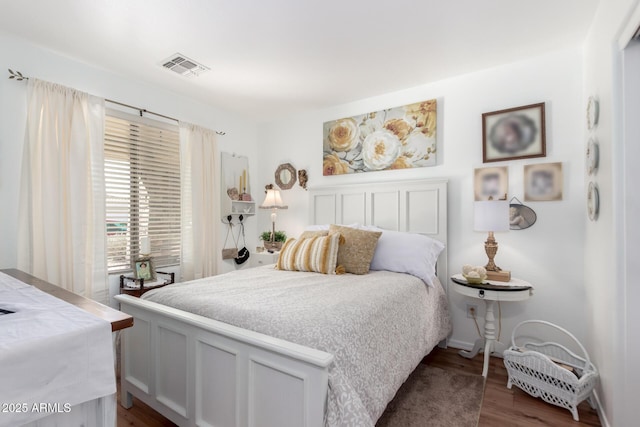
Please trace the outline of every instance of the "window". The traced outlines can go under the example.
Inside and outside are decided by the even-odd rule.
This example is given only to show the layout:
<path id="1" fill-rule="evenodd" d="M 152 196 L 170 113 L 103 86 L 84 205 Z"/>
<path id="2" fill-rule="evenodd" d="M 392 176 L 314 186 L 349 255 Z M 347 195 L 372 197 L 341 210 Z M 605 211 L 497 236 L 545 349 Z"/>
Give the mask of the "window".
<path id="1" fill-rule="evenodd" d="M 105 121 L 105 160 L 107 255 L 109 272 L 128 271 L 139 254 L 140 237 L 148 235 L 151 245 L 151 252 L 156 266 L 178 265 L 180 260 L 180 174 L 179 131 L 177 126 L 116 111 L 108 110 Z"/>

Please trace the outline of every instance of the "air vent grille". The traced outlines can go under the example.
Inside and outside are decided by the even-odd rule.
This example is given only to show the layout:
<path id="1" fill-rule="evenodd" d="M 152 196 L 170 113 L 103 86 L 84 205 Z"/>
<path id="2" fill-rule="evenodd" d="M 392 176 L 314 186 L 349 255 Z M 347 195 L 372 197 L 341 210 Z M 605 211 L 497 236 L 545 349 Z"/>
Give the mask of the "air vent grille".
<path id="1" fill-rule="evenodd" d="M 204 72 L 209 70 L 209 68 L 179 53 L 177 53 L 162 61 L 162 66 L 176 73 L 187 77 L 198 76 Z"/>

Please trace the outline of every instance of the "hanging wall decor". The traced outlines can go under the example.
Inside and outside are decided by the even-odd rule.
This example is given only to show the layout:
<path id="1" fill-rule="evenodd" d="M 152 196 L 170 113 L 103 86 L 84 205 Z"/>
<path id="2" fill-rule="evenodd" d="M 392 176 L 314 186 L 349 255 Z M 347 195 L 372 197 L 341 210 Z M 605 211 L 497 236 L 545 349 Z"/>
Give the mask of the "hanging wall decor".
<path id="1" fill-rule="evenodd" d="M 436 143 L 437 101 L 434 99 L 413 104 L 326 122 L 323 127 L 323 176 L 373 171 L 436 166 Z"/>
<path id="2" fill-rule="evenodd" d="M 588 175 L 594 175 L 597 171 L 599 164 L 599 148 L 596 138 L 590 138 L 587 144 L 586 157 L 586 167 Z"/>
<path id="3" fill-rule="evenodd" d="M 508 167 L 504 166 L 505 167 L 496 167 L 478 168 L 474 170 L 474 197 L 475 201 L 496 200 L 502 200 L 506 199 L 508 191 Z"/>
<path id="4" fill-rule="evenodd" d="M 562 162 L 555 163 L 538 164 L 530 165 L 524 165 L 525 201 L 555 201 L 562 200 L 563 196 L 563 183 Z"/>
<path id="5" fill-rule="evenodd" d="M 510 230 L 523 230 L 532 226 L 537 221 L 537 215 L 533 209 L 521 203 L 515 196 L 510 201 L 509 219 L 510 223 Z"/>
<path id="6" fill-rule="evenodd" d="M 590 221 L 596 221 L 598 217 L 599 213 L 599 191 L 597 186 L 594 182 L 590 182 L 588 187 L 587 198 L 587 211 Z"/>
<path id="7" fill-rule="evenodd" d="M 275 173 L 275 181 L 280 189 L 285 190 L 292 188 L 296 181 L 296 170 L 290 163 L 286 163 L 278 166 L 278 167 Z"/>
<path id="8" fill-rule="evenodd" d="M 594 96 L 590 96 L 588 100 L 586 112 L 587 124 L 587 129 L 592 130 L 597 126 L 599 118 L 599 101 Z"/>
<path id="9" fill-rule="evenodd" d="M 598 170 L 599 164 L 599 145 L 595 135 L 596 128 L 599 120 L 599 102 L 596 96 L 590 96 L 587 103 L 586 114 L 586 123 L 591 135 L 587 143 L 586 154 L 586 171 L 589 176 L 595 176 Z M 599 192 L 597 184 L 592 181 L 588 183 L 587 198 L 587 210 L 588 216 L 591 221 L 597 221 L 599 213 Z"/>
<path id="10" fill-rule="evenodd" d="M 307 190 L 308 175 L 306 170 L 305 169 L 301 169 L 299 170 L 298 171 L 298 180 L 299 184 L 303 189 Z"/>
<path id="11" fill-rule="evenodd" d="M 222 196 L 220 202 L 220 210 L 221 220 L 229 214 L 237 215 L 242 214 L 249 216 L 255 214 L 255 202 L 251 196 L 251 192 L 248 157 L 236 155 L 235 153 L 229 153 L 221 152 L 221 191 Z"/>
<path id="12" fill-rule="evenodd" d="M 482 114 L 483 136 L 483 163 L 509 160 L 542 157 L 546 157 L 545 114 L 545 103 L 540 103 L 486 113 Z"/>

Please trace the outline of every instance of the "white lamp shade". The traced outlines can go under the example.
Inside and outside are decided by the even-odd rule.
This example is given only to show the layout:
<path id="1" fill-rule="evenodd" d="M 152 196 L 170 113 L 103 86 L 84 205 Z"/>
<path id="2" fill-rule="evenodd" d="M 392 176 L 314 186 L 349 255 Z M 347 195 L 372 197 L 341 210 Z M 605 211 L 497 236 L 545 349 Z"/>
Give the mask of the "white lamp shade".
<path id="1" fill-rule="evenodd" d="M 507 231 L 510 229 L 509 218 L 509 202 L 505 200 L 497 200 L 495 201 L 492 200 L 488 201 L 476 201 L 474 205 L 474 230 L 479 231 L 491 232 L 502 231 Z"/>
<path id="2" fill-rule="evenodd" d="M 269 189 L 267 192 L 265 199 L 262 205 L 258 206 L 262 209 L 287 209 L 288 207 L 282 201 L 279 190 Z"/>
<path id="3" fill-rule="evenodd" d="M 149 255 L 151 251 L 150 250 L 150 240 L 148 235 L 140 237 L 140 253 L 142 254 Z"/>

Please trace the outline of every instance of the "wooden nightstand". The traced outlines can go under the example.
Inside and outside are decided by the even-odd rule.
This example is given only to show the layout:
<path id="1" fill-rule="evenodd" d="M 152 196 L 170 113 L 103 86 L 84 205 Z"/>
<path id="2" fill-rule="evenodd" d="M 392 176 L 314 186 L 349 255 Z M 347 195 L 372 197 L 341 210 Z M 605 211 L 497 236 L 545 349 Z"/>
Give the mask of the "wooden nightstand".
<path id="1" fill-rule="evenodd" d="M 485 281 L 483 284 L 469 284 L 460 273 L 451 277 L 454 290 L 463 295 L 484 300 L 486 308 L 484 330 L 484 337 L 477 339 L 471 351 L 462 350 L 458 353 L 465 358 L 474 358 L 480 351 L 484 351 L 484 362 L 482 376 L 487 377 L 489 358 L 491 353 L 495 351 L 501 353 L 508 347 L 500 342 L 496 341 L 496 334 L 494 310 L 494 303 L 497 301 L 522 301 L 527 299 L 533 294 L 533 287 L 526 281 L 519 279 L 513 278 L 508 282 Z"/>
<path id="2" fill-rule="evenodd" d="M 138 297 L 151 290 L 156 289 L 175 283 L 175 273 L 171 273 L 156 271 L 156 275 L 161 275 L 168 276 L 165 280 L 158 284 L 156 283 L 150 286 L 145 284 L 145 280 L 123 275 L 120 275 L 120 293 Z M 134 286 L 127 285 L 132 282 Z"/>
<path id="3" fill-rule="evenodd" d="M 270 253 L 266 251 L 259 253 L 252 253 L 250 258 L 251 262 L 251 267 L 256 267 L 264 265 L 275 264 L 277 261 L 279 256 L 279 252 Z"/>

